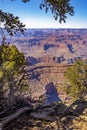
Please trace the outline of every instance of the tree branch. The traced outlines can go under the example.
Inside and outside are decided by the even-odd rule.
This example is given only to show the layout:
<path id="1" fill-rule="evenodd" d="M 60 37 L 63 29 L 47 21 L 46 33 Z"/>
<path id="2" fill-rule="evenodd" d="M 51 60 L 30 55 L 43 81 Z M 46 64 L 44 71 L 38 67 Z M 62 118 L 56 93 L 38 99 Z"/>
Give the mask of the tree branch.
<path id="1" fill-rule="evenodd" d="M 16 110 L 18 111 L 13 114 L 9 116 L 2 118 L 2 121 L 0 123 L 0 130 L 3 130 L 3 128 L 6 124 L 15 119 L 19 116 L 25 112 L 30 111 L 32 111 L 32 109 L 28 107 L 24 107 L 22 108 L 18 109 L 20 110 Z"/>

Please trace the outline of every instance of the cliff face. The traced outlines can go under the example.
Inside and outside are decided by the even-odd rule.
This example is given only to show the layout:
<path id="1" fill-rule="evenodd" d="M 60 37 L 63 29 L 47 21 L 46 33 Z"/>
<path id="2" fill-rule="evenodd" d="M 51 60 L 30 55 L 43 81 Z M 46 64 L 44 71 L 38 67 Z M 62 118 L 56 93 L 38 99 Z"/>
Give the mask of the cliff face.
<path id="1" fill-rule="evenodd" d="M 25 55 L 30 65 L 35 64 L 43 62 L 63 63 L 71 64 L 76 60 L 81 58 L 82 59 L 86 59 L 87 57 L 87 29 L 43 29 L 37 30 L 39 29 L 34 30 L 30 29 L 32 30 L 26 30 L 24 36 L 17 34 L 11 39 L 8 38 L 8 41 L 10 41 L 15 44 L 16 44 L 19 49 L 20 50 L 25 53 Z"/>
<path id="2" fill-rule="evenodd" d="M 57 64 L 45 63 L 42 63 L 32 66 L 27 67 L 29 78 L 29 85 L 31 92 L 31 96 L 36 99 L 39 99 L 40 96 L 47 93 L 48 91 L 47 91 L 49 87 L 49 92 L 50 92 L 50 88 L 52 87 L 55 88 L 55 91 L 57 87 L 64 82 L 65 76 L 64 78 L 64 73 L 67 67 L 67 65 L 61 64 Z M 66 98 L 64 97 L 64 93 L 61 93 L 61 94 L 62 99 Z M 48 87 L 48 88 L 45 87 L 49 86 Z M 60 95 L 59 96 L 60 98 Z"/>

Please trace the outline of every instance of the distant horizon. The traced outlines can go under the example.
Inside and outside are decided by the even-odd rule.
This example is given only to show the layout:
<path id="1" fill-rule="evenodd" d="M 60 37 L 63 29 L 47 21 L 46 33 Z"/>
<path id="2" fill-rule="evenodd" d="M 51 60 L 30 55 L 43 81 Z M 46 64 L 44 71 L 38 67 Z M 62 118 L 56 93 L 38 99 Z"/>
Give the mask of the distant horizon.
<path id="1" fill-rule="evenodd" d="M 53 28 L 49 27 L 47 28 L 43 27 L 41 28 L 37 27 L 33 28 L 32 26 L 32 28 L 26 27 L 23 28 L 26 29 L 87 29 L 87 28 L 82 27 L 84 28 L 72 28 L 74 27 L 70 28 L 71 27 L 63 28 L 65 27 L 61 28 L 55 28 L 55 27 Z M 5 29 L 3 26 L 2 29 Z"/>
<path id="2" fill-rule="evenodd" d="M 48 27 L 50 28 L 24 28 L 27 29 L 74 29 L 72 30 L 77 29 L 79 29 L 77 30 L 82 29 L 87 29 L 87 28 L 52 28 Z"/>

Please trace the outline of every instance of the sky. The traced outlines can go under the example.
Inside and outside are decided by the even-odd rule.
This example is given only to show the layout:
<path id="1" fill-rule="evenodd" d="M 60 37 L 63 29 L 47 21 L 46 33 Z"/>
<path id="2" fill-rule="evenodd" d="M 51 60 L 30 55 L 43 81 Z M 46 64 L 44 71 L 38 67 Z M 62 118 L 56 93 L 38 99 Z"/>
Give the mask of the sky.
<path id="1" fill-rule="evenodd" d="M 0 10 L 2 10 L 6 12 L 13 13 L 14 15 L 19 17 L 22 23 L 23 22 L 26 26 L 24 27 L 29 28 L 87 28 L 87 0 L 71 0 L 71 5 L 74 6 L 74 10 L 75 12 L 74 16 L 72 16 L 68 15 L 68 17 L 66 21 L 66 23 L 64 23 L 60 24 L 58 20 L 56 21 L 53 17 L 53 15 L 49 12 L 50 13 L 45 13 L 45 10 L 40 10 L 39 5 L 41 1 L 42 0 L 30 0 L 30 2 L 26 3 L 22 3 L 21 0 L 16 0 L 12 2 L 9 0 L 0 0 Z"/>

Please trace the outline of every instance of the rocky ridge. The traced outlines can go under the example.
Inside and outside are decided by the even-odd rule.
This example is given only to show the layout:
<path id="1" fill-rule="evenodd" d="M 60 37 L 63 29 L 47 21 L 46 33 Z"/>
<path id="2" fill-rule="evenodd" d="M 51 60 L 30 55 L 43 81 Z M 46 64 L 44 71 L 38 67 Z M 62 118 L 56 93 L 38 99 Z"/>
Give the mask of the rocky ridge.
<path id="1" fill-rule="evenodd" d="M 29 83 L 30 91 L 32 98 L 40 99 L 39 98 L 40 96 L 46 93 L 46 87 L 49 83 L 50 84 L 52 85 L 50 86 L 55 86 L 56 90 L 57 88 L 57 87 L 63 83 L 65 78 L 64 75 L 64 73 L 67 67 L 68 66 L 64 64 L 60 64 L 52 63 L 54 64 L 46 63 L 39 63 L 41 64 L 37 64 L 32 66 L 27 67 L 27 69 L 29 77 Z M 66 96 L 64 98 L 64 93 L 62 93 L 59 95 L 62 99 L 63 101 Z M 52 82 L 54 84 L 51 84 Z"/>
<path id="2" fill-rule="evenodd" d="M 7 33 L 7 40 L 8 38 L 7 42 L 11 42 L 9 43 L 14 44 L 19 48 L 20 51 L 24 52 L 25 55 L 28 61 L 29 65 L 35 64 L 43 62 L 63 63 L 71 64 L 74 63 L 75 60 L 80 59 L 86 59 L 87 57 L 87 29 L 26 29 L 24 35 L 18 33 L 12 37 L 9 37 Z"/>

